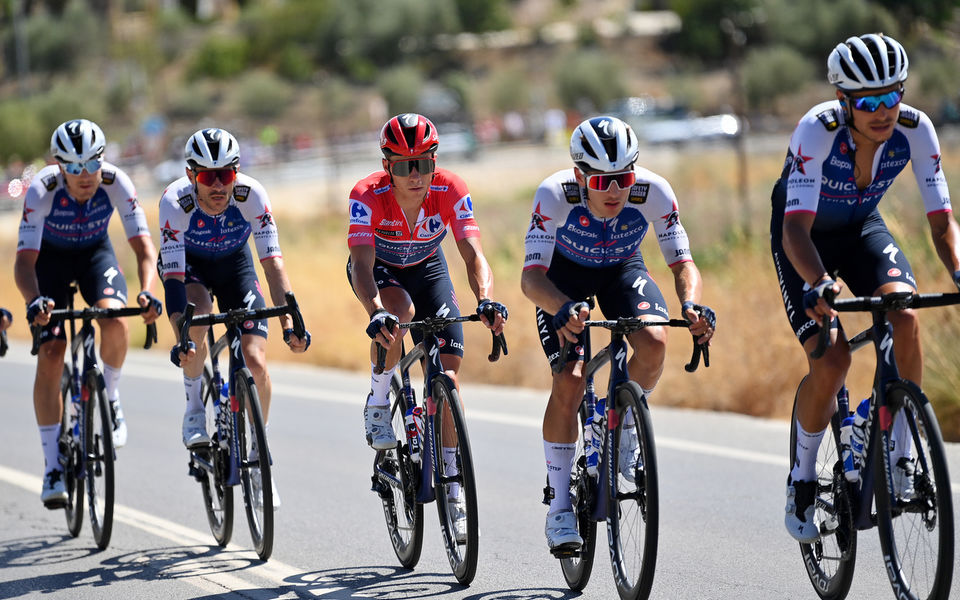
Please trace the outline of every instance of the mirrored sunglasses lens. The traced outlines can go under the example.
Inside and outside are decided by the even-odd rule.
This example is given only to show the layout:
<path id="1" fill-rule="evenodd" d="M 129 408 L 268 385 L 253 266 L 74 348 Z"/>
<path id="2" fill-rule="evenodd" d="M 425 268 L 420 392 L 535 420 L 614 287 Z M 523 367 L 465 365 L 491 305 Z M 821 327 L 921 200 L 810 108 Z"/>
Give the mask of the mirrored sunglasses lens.
<path id="1" fill-rule="evenodd" d="M 212 186 L 218 178 L 224 186 L 234 181 L 237 173 L 232 169 L 217 169 L 215 170 L 210 170 L 200 171 L 195 174 L 198 182 L 206 186 Z"/>
<path id="2" fill-rule="evenodd" d="M 64 170 L 69 174 L 74 175 L 80 175 L 85 170 L 90 174 L 94 173 L 100 169 L 102 165 L 102 159 L 97 158 L 81 163 L 63 163 Z"/>
<path id="3" fill-rule="evenodd" d="M 628 172 L 611 174 L 603 174 L 591 175 L 588 179 L 588 188 L 599 191 L 607 191 L 610 187 L 612 183 L 616 182 L 618 186 L 621 190 L 632 186 L 635 181 L 635 173 L 632 171 Z"/>
<path id="4" fill-rule="evenodd" d="M 421 159 L 405 160 L 393 163 L 391 167 L 391 171 L 393 175 L 401 177 L 409 176 L 414 168 L 422 175 L 427 175 L 433 172 L 435 164 L 432 159 L 425 158 Z"/>
<path id="5" fill-rule="evenodd" d="M 902 99 L 902 92 L 896 90 L 880 95 L 860 97 L 854 99 L 854 106 L 856 109 L 868 112 L 874 112 L 878 110 L 881 104 L 890 109 L 895 107 Z"/>

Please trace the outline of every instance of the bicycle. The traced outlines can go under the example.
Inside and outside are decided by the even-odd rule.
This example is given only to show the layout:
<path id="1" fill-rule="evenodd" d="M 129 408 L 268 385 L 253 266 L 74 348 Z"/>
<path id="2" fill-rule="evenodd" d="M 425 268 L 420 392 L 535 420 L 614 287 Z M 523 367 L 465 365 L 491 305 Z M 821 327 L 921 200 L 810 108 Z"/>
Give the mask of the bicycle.
<path id="1" fill-rule="evenodd" d="M 220 547 L 225 547 L 231 538 L 233 527 L 233 487 L 239 485 L 243 496 L 247 521 L 256 553 L 261 560 L 267 560 L 272 553 L 274 536 L 273 511 L 272 466 L 257 389 L 253 377 L 246 365 L 240 345 L 241 322 L 290 315 L 293 320 L 295 335 L 302 338 L 305 332 L 302 316 L 293 292 L 286 292 L 286 305 L 255 309 L 239 308 L 216 314 L 194 315 L 195 305 L 188 302 L 179 323 L 180 352 L 187 353 L 190 326 L 208 326 L 207 336 L 211 362 L 205 366 L 201 386 L 201 397 L 204 404 L 208 431 L 214 432 L 208 445 L 190 450 L 189 473 L 200 483 L 208 522 L 214 538 Z M 229 379 L 224 382 L 219 368 L 218 354 L 229 345 Z M 228 331 L 215 342 L 212 325 L 224 324 Z"/>
<path id="2" fill-rule="evenodd" d="M 634 600 L 647 598 L 652 588 L 657 556 L 659 511 L 657 463 L 652 421 L 647 401 L 639 385 L 630 379 L 626 364 L 628 347 L 626 336 L 647 327 L 662 326 L 688 328 L 687 320 L 647 321 L 632 316 L 615 319 L 586 321 L 583 348 L 585 392 L 578 411 L 584 434 L 577 441 L 569 492 L 583 543 L 578 550 L 561 546 L 550 550 L 559 560 L 567 584 L 573 591 L 583 591 L 591 576 L 595 552 L 597 523 L 606 520 L 608 543 L 614 578 L 620 598 Z M 621 467 L 620 440 L 633 422 L 640 454 L 630 470 Z M 598 401 L 594 389 L 594 373 L 609 362 L 611 364 L 607 397 Z M 611 331 L 610 343 L 591 358 L 590 327 L 602 327 Z M 693 355 L 685 368 L 687 372 L 696 371 L 702 357 L 705 367 L 709 367 L 709 349 L 694 340 Z M 588 467 L 586 445 L 591 443 L 598 449 L 596 474 L 591 474 L 593 466 Z M 559 357 L 551 367 L 556 374 L 563 370 L 570 343 L 565 341 Z M 554 493 L 548 482 L 544 490 L 544 504 L 549 505 Z M 602 439 L 596 442 L 592 438 L 598 430 Z"/>
<path id="3" fill-rule="evenodd" d="M 72 537 L 77 537 L 82 527 L 84 499 L 83 490 L 86 483 L 90 521 L 96 545 L 101 551 L 108 546 L 112 534 L 114 499 L 114 466 L 116 455 L 113 443 L 113 435 L 115 416 L 106 396 L 105 384 L 95 351 L 95 333 L 92 323 L 95 319 L 134 316 L 147 312 L 148 308 L 139 307 L 107 308 L 90 307 L 75 311 L 73 300 L 78 288 L 75 284 L 70 284 L 68 298 L 68 308 L 49 311 L 51 320 L 69 321 L 70 349 L 70 362 L 65 364 L 61 379 L 61 432 L 59 440 L 60 456 L 68 496 L 65 508 L 68 531 Z M 39 354 L 41 327 L 31 326 L 33 341 L 31 356 Z M 156 325 L 152 323 L 147 325 L 147 332 L 144 348 L 149 349 L 156 340 Z M 74 323 L 79 319 L 82 325 L 78 334 Z M 78 367 L 81 348 L 83 353 L 82 369 Z"/>
<path id="4" fill-rule="evenodd" d="M 960 304 L 960 294 L 916 294 L 912 292 L 892 292 L 879 297 L 834 298 L 832 293 L 824 295 L 829 305 L 840 312 L 872 312 L 873 325 L 849 340 L 851 352 L 872 343 L 876 352 L 877 363 L 864 432 L 863 460 L 858 482 L 846 480 L 840 434 L 841 423 L 850 412 L 847 388 L 843 386 L 837 396 L 838 409 L 831 420 L 832 443 L 821 444 L 817 460 L 817 517 L 820 524 L 820 538 L 812 544 L 799 544 L 808 575 L 819 596 L 827 600 L 845 599 L 853 581 L 858 531 L 878 527 L 886 572 L 896 597 L 907 600 L 946 600 L 949 596 L 954 563 L 953 513 L 950 482 L 939 425 L 927 398 L 917 385 L 900 377 L 892 349 L 892 327 L 885 316 L 888 311 Z M 897 489 L 891 447 L 893 423 L 901 417 L 909 431 L 911 446 L 906 452 L 915 459 L 912 494 Z M 830 320 L 825 316 L 817 348 L 810 354 L 818 359 L 829 344 Z M 791 462 L 795 459 L 796 429 L 796 399 L 791 436 Z M 871 510 L 875 498 L 876 512 Z"/>
<path id="5" fill-rule="evenodd" d="M 409 323 L 399 323 L 400 329 L 421 330 L 424 339 L 409 352 L 403 352 L 390 387 L 392 423 L 398 440 L 396 448 L 377 451 L 374 460 L 371 491 L 377 492 L 382 501 L 387 528 L 395 553 L 403 567 L 413 569 L 419 561 L 423 539 L 423 504 L 436 500 L 442 537 L 449 563 L 456 579 L 461 585 L 468 585 L 475 577 L 478 558 L 478 517 L 476 485 L 469 438 L 458 390 L 440 364 L 438 332 L 453 323 L 481 320 L 478 314 L 456 317 L 432 317 Z M 418 405 L 410 380 L 410 367 L 425 358 L 423 394 Z M 495 334 L 489 361 L 494 362 L 508 353 L 505 338 Z M 443 448 L 456 445 L 456 474 L 447 474 L 443 459 Z M 466 528 L 458 533 L 456 519 L 460 511 L 465 512 Z M 378 345 L 377 369 L 382 372 L 386 351 Z M 414 420 L 421 418 L 416 413 L 425 416 L 422 426 Z M 491 323 L 495 314 L 486 314 Z M 391 330 L 396 321 L 385 326 Z M 412 424 L 406 423 L 409 414 Z"/>

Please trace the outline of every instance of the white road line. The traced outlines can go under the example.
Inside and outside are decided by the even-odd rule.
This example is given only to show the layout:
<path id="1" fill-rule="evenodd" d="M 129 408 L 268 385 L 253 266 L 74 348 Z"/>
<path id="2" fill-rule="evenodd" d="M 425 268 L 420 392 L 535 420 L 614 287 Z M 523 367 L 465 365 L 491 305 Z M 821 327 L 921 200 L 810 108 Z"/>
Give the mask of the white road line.
<path id="1" fill-rule="evenodd" d="M 168 520 L 116 503 L 114 509 L 115 521 L 138 529 L 181 546 L 202 546 L 202 550 L 198 550 L 197 555 L 206 553 L 213 540 L 209 533 L 203 533 Z M 220 593 L 227 591 L 247 589 L 258 584 L 229 573 L 204 570 L 202 574 L 178 578 L 207 592 Z M 286 585 L 288 580 L 295 579 L 303 574 L 304 570 L 271 559 L 265 563 L 254 564 L 243 570 L 269 580 L 279 585 Z M 0 465 L 0 480 L 34 493 L 40 489 L 42 482 L 41 478 Z M 245 564 L 251 554 L 257 560 L 252 550 L 229 543 L 225 551 L 244 555 L 243 559 Z M 298 588 L 297 592 L 316 595 L 308 589 Z M 331 589 L 317 590 L 325 594 L 330 593 Z M 221 559 L 229 559 L 221 555 Z"/>

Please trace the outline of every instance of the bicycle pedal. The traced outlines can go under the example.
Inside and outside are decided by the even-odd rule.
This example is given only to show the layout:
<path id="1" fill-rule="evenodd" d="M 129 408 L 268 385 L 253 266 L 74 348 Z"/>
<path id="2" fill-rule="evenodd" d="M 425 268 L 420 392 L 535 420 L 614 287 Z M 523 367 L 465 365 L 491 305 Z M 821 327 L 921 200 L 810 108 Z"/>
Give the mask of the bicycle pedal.
<path id="1" fill-rule="evenodd" d="M 574 544 L 563 544 L 550 549 L 551 554 L 557 559 L 578 558 L 581 553 L 581 545 L 573 543 Z"/>

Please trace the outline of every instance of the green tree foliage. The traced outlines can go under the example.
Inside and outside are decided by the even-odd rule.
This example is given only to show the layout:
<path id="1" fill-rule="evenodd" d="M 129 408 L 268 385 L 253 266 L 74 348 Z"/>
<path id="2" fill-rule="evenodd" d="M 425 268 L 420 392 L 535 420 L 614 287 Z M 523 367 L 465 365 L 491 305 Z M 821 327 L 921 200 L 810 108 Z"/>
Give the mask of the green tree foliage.
<path id="1" fill-rule="evenodd" d="M 574 51 L 559 61 L 554 76 L 557 93 L 565 107 L 577 109 L 582 112 L 593 112 L 609 104 L 615 99 L 626 95 L 627 87 L 624 81 L 624 69 L 615 57 L 600 50 L 592 49 L 583 51 Z"/>
<path id="2" fill-rule="evenodd" d="M 50 135 L 53 129 L 47 129 L 36 111 L 32 110 L 26 101 L 16 100 L 0 102 L 0 163 L 9 163 L 13 158 L 28 159 L 43 155 L 48 151 Z"/>
<path id="3" fill-rule="evenodd" d="M 957 6 L 957 0 L 876 0 L 877 3 L 885 7 L 892 13 L 897 16 L 900 22 L 909 22 L 919 19 L 923 19 L 935 26 L 940 27 L 949 25 Z"/>
<path id="4" fill-rule="evenodd" d="M 226 79 L 234 77 L 242 73 L 248 65 L 248 43 L 244 38 L 232 35 L 211 35 L 206 40 L 194 54 L 189 69 L 189 76 L 194 79 L 205 76 L 220 79 Z"/>
<path id="5" fill-rule="evenodd" d="M 380 93 L 387 102 L 388 113 L 392 115 L 404 112 L 414 111 L 419 99 L 421 89 L 424 87 L 425 82 L 420 71 L 412 66 L 401 66 L 384 72 L 378 81 L 377 86 Z"/>
<path id="6" fill-rule="evenodd" d="M 759 112 L 770 112 L 770 106 L 777 97 L 802 89 L 815 75 L 815 68 L 797 49 L 783 45 L 776 45 L 771 47 L 758 48 L 750 51 L 741 67 L 745 94 L 750 109 Z"/>
<path id="7" fill-rule="evenodd" d="M 109 39 L 108 24 L 90 11 L 82 0 L 71 0 L 64 8 L 62 13 L 39 11 L 21 22 L 26 41 L 29 66 L 32 72 L 48 74 L 69 72 L 79 66 L 105 56 Z M 3 48 L 3 54 L 7 73 L 17 73 L 15 40 L 13 28 L 5 25 L 0 31 Z"/>
<path id="8" fill-rule="evenodd" d="M 512 22 L 505 0 L 456 0 L 456 8 L 461 27 L 467 32 L 481 32 L 502 30 L 510 27 Z"/>
<path id="9" fill-rule="evenodd" d="M 675 51 L 700 60 L 707 64 L 719 64 L 738 51 L 739 47 L 730 30 L 725 31 L 721 25 L 724 21 L 733 22 L 746 38 L 744 43 L 751 44 L 758 34 L 760 23 L 755 11 L 762 13 L 762 0 L 673 0 L 668 3 L 670 8 L 680 16 L 682 23 L 682 30 L 666 38 L 664 45 L 668 50 Z"/>
<path id="10" fill-rule="evenodd" d="M 256 118 L 272 118 L 281 114 L 293 98 L 293 90 L 291 86 L 272 73 L 263 71 L 254 71 L 243 76 L 240 81 L 238 99 L 242 112 L 248 116 Z"/>

